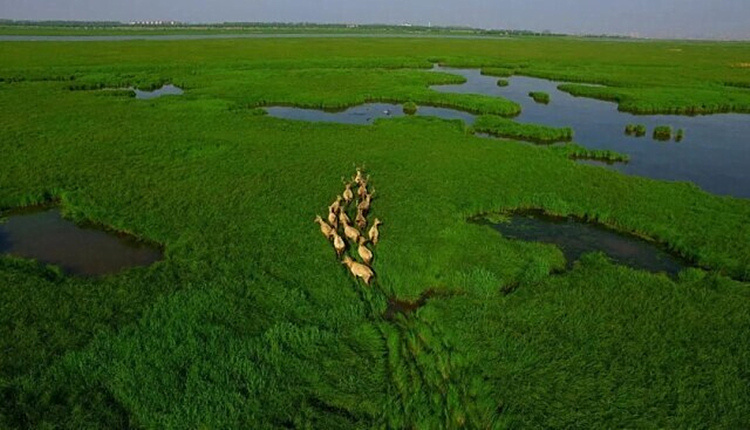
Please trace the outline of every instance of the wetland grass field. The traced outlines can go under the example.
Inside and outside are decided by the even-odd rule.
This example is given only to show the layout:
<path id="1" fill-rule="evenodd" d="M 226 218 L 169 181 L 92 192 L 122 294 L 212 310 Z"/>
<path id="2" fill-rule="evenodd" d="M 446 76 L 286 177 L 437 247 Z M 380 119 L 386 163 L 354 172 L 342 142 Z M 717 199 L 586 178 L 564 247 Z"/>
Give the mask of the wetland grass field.
<path id="1" fill-rule="evenodd" d="M 691 183 L 654 180 L 575 161 L 574 157 L 626 161 L 627 155 L 568 144 L 536 145 L 511 140 L 571 140 L 577 130 L 515 123 L 522 106 L 503 97 L 434 91 L 430 86 L 462 84 L 464 76 L 432 70 L 434 64 L 481 70 L 486 77 L 520 75 L 568 82 L 560 88 L 575 95 L 613 101 L 623 111 L 635 113 L 750 113 L 750 89 L 750 44 L 661 41 L 624 42 L 550 37 L 464 40 L 310 38 L 85 42 L 0 42 L 0 222 L 9 222 L 20 208 L 54 204 L 68 221 L 98 226 L 157 245 L 164 255 L 152 264 L 96 276 L 70 274 L 56 266 L 9 254 L 0 255 L 0 428 L 748 428 L 750 415 L 750 199 L 711 194 Z M 470 221 L 480 214 L 499 224 L 523 209 L 595 223 L 680 258 L 682 270 L 664 274 L 617 263 L 604 252 L 585 252 L 574 262 L 556 245 L 507 237 L 489 225 Z M 359 166 L 375 191 L 370 214 L 383 221 L 372 267 L 377 277 L 369 287 L 351 277 L 313 220 L 324 213 Z M 382 118 L 363 125 L 288 120 L 267 115 L 263 107 L 280 106 L 337 110 L 373 102 L 405 104 L 418 115 Z M 450 108 L 481 115 L 479 125 L 421 115 L 423 106 Z M 156 90 L 169 83 L 183 92 L 142 100 L 132 90 Z M 690 148 L 690 129 L 679 146 L 648 142 L 649 147 Z M 482 130 L 507 137 L 503 139 L 476 136 Z M 736 150 L 747 154 L 747 139 Z"/>

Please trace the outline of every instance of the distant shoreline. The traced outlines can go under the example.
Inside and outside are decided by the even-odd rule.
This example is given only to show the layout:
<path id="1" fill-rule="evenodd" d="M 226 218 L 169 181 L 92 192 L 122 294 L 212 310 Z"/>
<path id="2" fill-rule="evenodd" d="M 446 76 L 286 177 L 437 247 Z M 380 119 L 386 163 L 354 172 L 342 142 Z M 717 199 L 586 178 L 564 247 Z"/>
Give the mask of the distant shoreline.
<path id="1" fill-rule="evenodd" d="M 253 34 L 171 34 L 149 35 L 92 35 L 88 36 L 80 35 L 0 35 L 0 41 L 52 41 L 79 42 L 153 40 L 167 41 L 172 40 L 228 39 L 240 39 L 244 38 L 251 39 L 294 38 L 415 38 L 438 39 L 507 39 L 513 36 L 481 35 L 459 35 L 441 34 L 429 35 L 425 34 L 349 33 L 266 33 L 255 33 Z"/>

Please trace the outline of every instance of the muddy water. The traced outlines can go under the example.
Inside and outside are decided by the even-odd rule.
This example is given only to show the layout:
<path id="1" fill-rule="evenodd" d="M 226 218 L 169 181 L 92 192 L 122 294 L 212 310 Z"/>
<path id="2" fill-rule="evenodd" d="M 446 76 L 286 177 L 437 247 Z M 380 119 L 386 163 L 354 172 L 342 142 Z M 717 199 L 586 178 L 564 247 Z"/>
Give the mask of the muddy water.
<path id="1" fill-rule="evenodd" d="M 559 247 L 570 265 L 581 257 L 584 253 L 600 251 L 606 254 L 616 263 L 653 272 L 663 272 L 674 275 L 686 267 L 687 263 L 680 258 L 667 252 L 663 247 L 640 238 L 619 233 L 601 226 L 589 223 L 570 217 L 553 217 L 537 211 L 530 211 L 513 214 L 509 222 L 501 223 L 492 223 L 486 220 L 478 219 L 473 222 L 490 225 L 505 237 L 512 239 L 553 244 Z"/>
<path id="2" fill-rule="evenodd" d="M 162 258 L 162 253 L 154 247 L 137 241 L 131 237 L 121 234 L 112 233 L 89 227 L 82 227 L 62 218 L 59 210 L 46 208 L 29 210 L 10 214 L 0 225 L 0 253 L 37 260 L 43 263 L 60 266 L 66 273 L 81 275 L 101 275 L 114 273 L 130 267 L 149 265 Z"/>
<path id="3" fill-rule="evenodd" d="M 515 120 L 525 123 L 534 123 L 557 127 L 571 126 L 574 130 L 574 141 L 589 148 L 611 150 L 631 155 L 631 161 L 626 164 L 616 164 L 610 167 L 625 173 L 659 179 L 689 181 L 712 193 L 750 198 L 750 114 L 719 114 L 699 116 L 663 115 L 636 115 L 618 111 L 615 103 L 574 96 L 556 89 L 559 82 L 519 76 L 505 78 L 510 84 L 506 87 L 497 87 L 498 78 L 481 75 L 479 70 L 437 67 L 433 70 L 461 75 L 468 79 L 465 84 L 432 86 L 434 90 L 443 92 L 472 93 L 508 98 L 521 105 L 523 111 Z M 653 139 L 651 133 L 658 125 L 669 125 L 675 130 L 683 128 L 686 134 L 681 142 L 660 142 Z M 645 124 L 648 130 L 646 136 L 636 137 L 624 135 L 625 126 L 631 123 Z M 543 91 L 551 95 L 550 104 L 536 104 L 527 94 L 532 91 Z"/>

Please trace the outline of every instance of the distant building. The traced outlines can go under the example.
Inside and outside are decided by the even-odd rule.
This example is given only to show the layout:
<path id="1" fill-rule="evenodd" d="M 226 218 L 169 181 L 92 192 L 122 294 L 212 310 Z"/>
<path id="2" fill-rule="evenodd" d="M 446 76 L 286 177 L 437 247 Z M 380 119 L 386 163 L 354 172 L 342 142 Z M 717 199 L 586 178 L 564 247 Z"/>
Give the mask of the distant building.
<path id="1" fill-rule="evenodd" d="M 129 25 L 148 26 L 165 26 L 170 25 L 172 26 L 180 24 L 178 23 L 180 22 L 171 20 L 170 21 L 162 20 L 144 20 L 142 21 L 133 21 L 129 22 Z"/>

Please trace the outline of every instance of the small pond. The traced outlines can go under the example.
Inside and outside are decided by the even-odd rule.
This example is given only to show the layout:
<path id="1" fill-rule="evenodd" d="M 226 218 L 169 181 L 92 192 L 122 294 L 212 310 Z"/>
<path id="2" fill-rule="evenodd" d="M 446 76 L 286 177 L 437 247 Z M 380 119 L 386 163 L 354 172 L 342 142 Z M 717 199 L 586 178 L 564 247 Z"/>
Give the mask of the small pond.
<path id="1" fill-rule="evenodd" d="M 571 217 L 557 217 L 546 215 L 540 211 L 525 211 L 510 215 L 510 222 L 493 223 L 483 218 L 475 218 L 472 222 L 489 225 L 508 238 L 513 239 L 553 244 L 559 247 L 565 256 L 569 266 L 585 253 L 599 251 L 605 253 L 616 263 L 653 272 L 665 272 L 674 276 L 689 265 L 682 259 L 669 253 L 661 246 L 637 237 L 616 232 L 600 225 L 590 223 Z"/>
<path id="2" fill-rule="evenodd" d="M 337 111 L 298 108 L 292 107 L 268 107 L 264 108 L 270 116 L 286 119 L 320 122 L 332 122 L 348 124 L 357 124 L 364 125 L 373 123 L 376 119 L 398 117 L 405 116 L 402 105 L 385 103 L 368 103 Z M 475 116 L 470 113 L 452 109 L 426 106 L 419 106 L 416 115 L 427 116 L 434 116 L 446 119 L 459 119 L 469 124 L 474 122 Z"/>
<path id="3" fill-rule="evenodd" d="M 521 105 L 522 113 L 514 119 L 523 123 L 534 123 L 557 127 L 571 126 L 575 132 L 574 141 L 589 148 L 612 150 L 630 155 L 630 162 L 626 164 L 617 163 L 609 167 L 625 173 L 659 179 L 689 181 L 712 193 L 750 198 L 750 114 L 719 114 L 699 116 L 664 115 L 637 115 L 618 111 L 615 103 L 574 96 L 556 89 L 560 82 L 520 76 L 505 78 L 510 84 L 506 87 L 497 87 L 497 77 L 483 76 L 479 70 L 436 67 L 433 70 L 464 76 L 468 80 L 465 84 L 431 86 L 434 90 L 443 92 L 470 93 L 504 97 Z M 686 134 L 681 142 L 658 142 L 651 137 L 652 130 L 658 125 L 669 125 L 675 130 L 683 128 Z M 631 123 L 644 124 L 649 130 L 644 138 L 624 135 L 625 126 Z M 552 97 L 549 104 L 538 104 L 527 94 L 532 91 L 545 91 Z"/>
<path id="4" fill-rule="evenodd" d="M 60 266 L 66 273 L 80 275 L 101 275 L 115 273 L 129 267 L 149 265 L 163 258 L 161 251 L 150 245 L 138 241 L 127 235 L 104 231 L 91 227 L 82 227 L 62 217 L 58 209 L 37 208 L 10 213 L 4 221 L 0 221 L 0 253 L 37 260 L 43 263 Z"/>
<path id="5" fill-rule="evenodd" d="M 180 88 L 170 84 L 168 84 L 157 89 L 150 91 L 145 91 L 134 88 L 130 88 L 135 92 L 136 99 L 151 99 L 169 95 L 181 95 L 185 92 Z"/>

